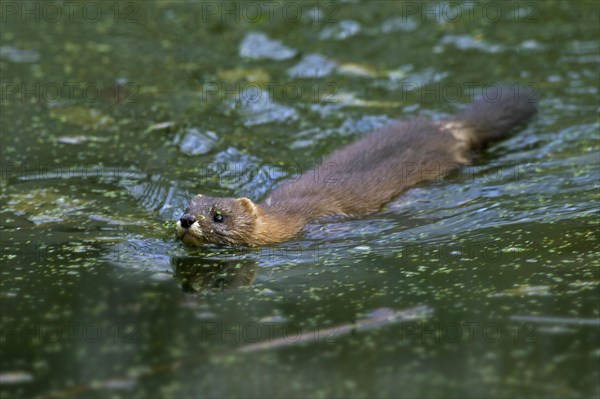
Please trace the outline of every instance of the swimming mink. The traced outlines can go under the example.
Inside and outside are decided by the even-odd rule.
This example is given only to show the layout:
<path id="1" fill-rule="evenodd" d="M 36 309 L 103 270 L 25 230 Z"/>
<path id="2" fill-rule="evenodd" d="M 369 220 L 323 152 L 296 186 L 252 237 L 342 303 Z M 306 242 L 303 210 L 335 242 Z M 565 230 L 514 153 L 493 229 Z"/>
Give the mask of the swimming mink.
<path id="1" fill-rule="evenodd" d="M 280 185 L 262 203 L 255 203 L 247 198 L 217 198 L 197 194 L 177 223 L 177 237 L 187 244 L 200 245 L 204 243 L 257 246 L 286 241 L 298 235 L 307 223 L 317 218 L 332 215 L 362 216 L 376 212 L 385 204 L 416 183 L 439 178 L 469 162 L 473 151 L 490 141 L 500 139 L 536 113 L 536 100 L 532 91 L 519 86 L 499 86 L 495 98 L 480 98 L 459 114 L 445 121 L 430 121 L 422 119 L 403 121 L 381 128 L 334 152 L 314 169 Z"/>

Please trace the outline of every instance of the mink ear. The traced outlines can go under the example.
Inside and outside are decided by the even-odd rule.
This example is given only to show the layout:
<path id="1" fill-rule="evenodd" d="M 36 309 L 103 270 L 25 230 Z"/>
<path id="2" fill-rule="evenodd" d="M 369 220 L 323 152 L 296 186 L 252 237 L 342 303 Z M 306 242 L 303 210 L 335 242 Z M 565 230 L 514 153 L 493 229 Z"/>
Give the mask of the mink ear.
<path id="1" fill-rule="evenodd" d="M 244 197 L 236 199 L 236 201 L 242 205 L 251 215 L 255 216 L 257 215 L 257 211 L 256 206 L 251 200 L 245 197 Z"/>

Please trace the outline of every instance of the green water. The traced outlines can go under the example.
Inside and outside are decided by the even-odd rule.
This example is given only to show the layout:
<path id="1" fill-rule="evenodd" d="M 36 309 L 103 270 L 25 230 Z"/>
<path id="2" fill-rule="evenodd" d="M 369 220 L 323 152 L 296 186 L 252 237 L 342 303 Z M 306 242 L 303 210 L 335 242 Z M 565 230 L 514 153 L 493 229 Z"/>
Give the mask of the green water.
<path id="1" fill-rule="evenodd" d="M 150 2 L 76 2 L 71 10 L 61 2 L 1 2 L 1 40 L 2 224 L 0 393 L 5 397 L 57 396 L 94 397 L 594 397 L 600 396 L 598 205 L 599 162 L 599 3 L 581 1 L 434 3 L 372 1 L 259 3 L 162 1 Z M 335 148 L 395 119 L 418 115 L 441 120 L 469 102 L 474 91 L 500 83 L 520 82 L 537 88 L 540 113 L 518 133 L 492 146 L 460 173 L 413 189 L 378 214 L 362 219 L 322 221 L 311 225 L 293 242 L 260 249 L 186 248 L 173 238 L 172 226 L 193 194 L 263 198 L 275 184 L 314 164 Z M 418 308 L 417 316 L 346 333 L 343 327 L 387 309 L 399 311 Z"/>

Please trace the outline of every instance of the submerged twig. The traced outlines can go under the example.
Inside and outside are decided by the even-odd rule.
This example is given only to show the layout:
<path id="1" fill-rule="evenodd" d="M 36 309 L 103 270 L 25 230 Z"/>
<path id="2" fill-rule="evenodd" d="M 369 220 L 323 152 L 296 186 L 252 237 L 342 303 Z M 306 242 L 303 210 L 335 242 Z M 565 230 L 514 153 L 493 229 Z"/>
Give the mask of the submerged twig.
<path id="1" fill-rule="evenodd" d="M 224 357 L 239 354 L 257 352 L 265 350 L 274 349 L 306 343 L 312 341 L 317 337 L 337 338 L 355 332 L 364 331 L 400 322 L 426 318 L 431 313 L 431 309 L 425 306 L 418 306 L 407 310 L 397 311 L 387 308 L 382 308 L 370 313 L 369 317 L 357 321 L 320 330 L 301 333 L 293 339 L 286 337 L 244 345 L 237 348 L 208 354 L 156 365 L 146 370 L 138 372 L 135 376 L 111 378 L 98 383 L 79 385 L 48 395 L 52 398 L 62 398 L 80 395 L 93 389 L 124 387 L 133 386 L 137 380 L 156 374 L 173 370 L 183 366 L 206 361 L 206 357 Z"/>

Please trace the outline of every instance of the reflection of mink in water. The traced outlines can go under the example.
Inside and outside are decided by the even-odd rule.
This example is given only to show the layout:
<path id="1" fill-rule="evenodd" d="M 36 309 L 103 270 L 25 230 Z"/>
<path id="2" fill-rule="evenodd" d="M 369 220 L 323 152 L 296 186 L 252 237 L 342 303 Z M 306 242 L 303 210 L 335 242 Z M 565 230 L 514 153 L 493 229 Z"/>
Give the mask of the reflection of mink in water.
<path id="1" fill-rule="evenodd" d="M 181 283 L 181 287 L 184 291 L 191 292 L 206 290 L 230 290 L 251 285 L 254 281 L 256 277 L 256 265 L 251 261 L 221 261 L 200 259 L 192 257 L 174 257 L 171 262 L 176 277 Z"/>
<path id="2" fill-rule="evenodd" d="M 394 124 L 375 131 L 355 142 L 334 152 L 316 169 L 276 188 L 265 201 L 257 204 L 246 198 L 216 198 L 196 195 L 178 223 L 177 237 L 186 243 L 196 245 L 207 243 L 221 244 L 262 245 L 288 240 L 298 234 L 309 221 L 326 215 L 366 215 L 377 211 L 386 203 L 420 181 L 436 179 L 469 162 L 471 150 L 479 148 L 487 142 L 501 138 L 536 112 L 535 100 L 531 91 L 516 86 L 501 88 L 494 99 L 479 99 L 463 112 L 449 120 L 436 122 L 419 119 Z"/>

